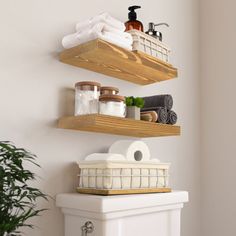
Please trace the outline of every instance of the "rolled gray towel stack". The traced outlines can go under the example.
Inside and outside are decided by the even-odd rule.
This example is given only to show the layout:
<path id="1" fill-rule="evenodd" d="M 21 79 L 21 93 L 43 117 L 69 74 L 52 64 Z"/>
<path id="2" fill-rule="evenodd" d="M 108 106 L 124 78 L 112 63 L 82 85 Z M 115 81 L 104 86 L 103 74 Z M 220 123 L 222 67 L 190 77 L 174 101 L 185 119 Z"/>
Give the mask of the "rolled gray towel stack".
<path id="1" fill-rule="evenodd" d="M 161 123 L 166 124 L 168 120 L 168 112 L 166 108 L 164 107 L 152 107 L 148 108 L 142 108 L 141 110 L 142 112 L 147 111 L 155 111 L 157 114 L 157 123 Z"/>
<path id="2" fill-rule="evenodd" d="M 156 95 L 147 97 L 143 97 L 145 103 L 143 109 L 142 107 L 141 111 L 154 111 L 156 112 L 158 116 L 158 120 L 156 121 L 159 123 L 175 125 L 177 121 L 177 114 L 172 110 L 171 110 L 173 106 L 173 99 L 171 95 L 167 94 L 164 95 Z"/>
<path id="3" fill-rule="evenodd" d="M 147 97 L 143 97 L 144 101 L 145 101 L 144 108 L 157 107 L 164 107 L 168 110 L 171 110 L 173 106 L 173 99 L 171 95 L 165 94 L 167 95 L 156 95 Z"/>
<path id="4" fill-rule="evenodd" d="M 167 124 L 171 124 L 172 125 L 176 124 L 177 120 L 177 118 L 178 118 L 176 113 L 173 111 L 172 110 L 168 111 L 168 113 Z"/>

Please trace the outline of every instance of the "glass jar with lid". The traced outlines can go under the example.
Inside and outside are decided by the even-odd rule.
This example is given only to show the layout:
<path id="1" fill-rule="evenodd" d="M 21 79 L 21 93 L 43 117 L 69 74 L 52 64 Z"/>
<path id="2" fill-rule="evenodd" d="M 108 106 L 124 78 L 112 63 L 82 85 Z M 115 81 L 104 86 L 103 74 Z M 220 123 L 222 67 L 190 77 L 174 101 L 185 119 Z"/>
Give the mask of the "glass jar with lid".
<path id="1" fill-rule="evenodd" d="M 98 105 L 99 101 L 98 101 L 100 94 L 100 92 L 101 84 L 96 82 L 90 81 L 83 81 L 75 84 L 75 115 L 79 115 L 92 114 L 98 113 Z"/>
<path id="2" fill-rule="evenodd" d="M 105 94 L 107 95 L 101 95 L 99 98 L 99 113 L 105 115 L 115 116 L 120 117 L 125 117 L 126 113 L 126 110 L 125 99 L 123 96 L 115 95 L 109 95 Z"/>
<path id="3" fill-rule="evenodd" d="M 101 89 L 101 95 L 115 95 L 119 93 L 119 89 L 115 87 L 102 86 Z"/>

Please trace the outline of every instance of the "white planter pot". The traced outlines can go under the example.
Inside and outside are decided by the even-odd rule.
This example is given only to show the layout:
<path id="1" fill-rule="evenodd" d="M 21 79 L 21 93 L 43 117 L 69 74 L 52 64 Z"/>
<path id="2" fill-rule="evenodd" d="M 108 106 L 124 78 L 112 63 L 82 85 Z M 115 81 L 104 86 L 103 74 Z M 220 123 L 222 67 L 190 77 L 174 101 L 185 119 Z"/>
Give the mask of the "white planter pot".
<path id="1" fill-rule="evenodd" d="M 140 120 L 140 108 L 135 106 L 127 106 L 126 111 L 126 117 L 131 119 Z"/>

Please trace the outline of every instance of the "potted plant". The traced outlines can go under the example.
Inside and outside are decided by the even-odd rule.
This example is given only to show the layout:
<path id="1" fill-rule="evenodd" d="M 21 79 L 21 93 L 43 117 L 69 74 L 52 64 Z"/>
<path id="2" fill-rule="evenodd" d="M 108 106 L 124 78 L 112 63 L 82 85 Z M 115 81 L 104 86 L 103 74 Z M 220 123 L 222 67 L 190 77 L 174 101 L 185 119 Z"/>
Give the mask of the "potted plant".
<path id="1" fill-rule="evenodd" d="M 125 101 L 127 108 L 127 110 L 126 117 L 129 118 L 137 120 L 140 120 L 140 107 L 141 109 L 144 105 L 144 100 L 143 98 L 130 96 L 131 97 L 126 97 Z"/>
<path id="2" fill-rule="evenodd" d="M 36 201 L 40 198 L 47 200 L 47 196 L 38 189 L 30 185 L 29 182 L 36 180 L 36 175 L 29 170 L 25 168 L 25 164 L 29 162 L 39 167 L 39 166 L 35 161 L 36 156 L 22 148 L 18 148 L 8 142 L 0 142 L 0 236 L 13 236 L 22 235 L 18 228 L 24 226 L 33 228 L 33 225 L 26 222 L 29 218 L 40 215 L 39 214 L 46 209 L 38 209 L 37 206 Z"/>

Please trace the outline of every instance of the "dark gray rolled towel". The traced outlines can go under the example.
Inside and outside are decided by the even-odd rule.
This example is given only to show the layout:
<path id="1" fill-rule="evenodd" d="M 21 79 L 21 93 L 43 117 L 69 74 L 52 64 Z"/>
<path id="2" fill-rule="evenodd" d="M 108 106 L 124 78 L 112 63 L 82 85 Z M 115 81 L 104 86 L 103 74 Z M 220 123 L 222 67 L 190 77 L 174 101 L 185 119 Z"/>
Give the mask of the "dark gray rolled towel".
<path id="1" fill-rule="evenodd" d="M 170 110 L 169 112 L 168 110 L 168 115 L 167 124 L 171 124 L 172 125 L 176 124 L 177 120 L 177 118 L 178 118 L 176 113 L 174 111 Z"/>
<path id="2" fill-rule="evenodd" d="M 156 112 L 158 117 L 157 119 L 157 123 L 161 123 L 166 124 L 167 122 L 168 116 L 168 112 L 166 108 L 164 107 L 150 107 L 148 108 L 143 108 L 142 107 L 141 112 L 148 111 L 154 111 Z"/>
<path id="3" fill-rule="evenodd" d="M 171 110 L 173 106 L 173 99 L 171 95 L 167 94 L 165 95 L 157 95 L 145 97 L 143 97 L 144 101 L 145 101 L 144 108 L 153 107 L 165 107 L 168 109 L 166 110 Z"/>

